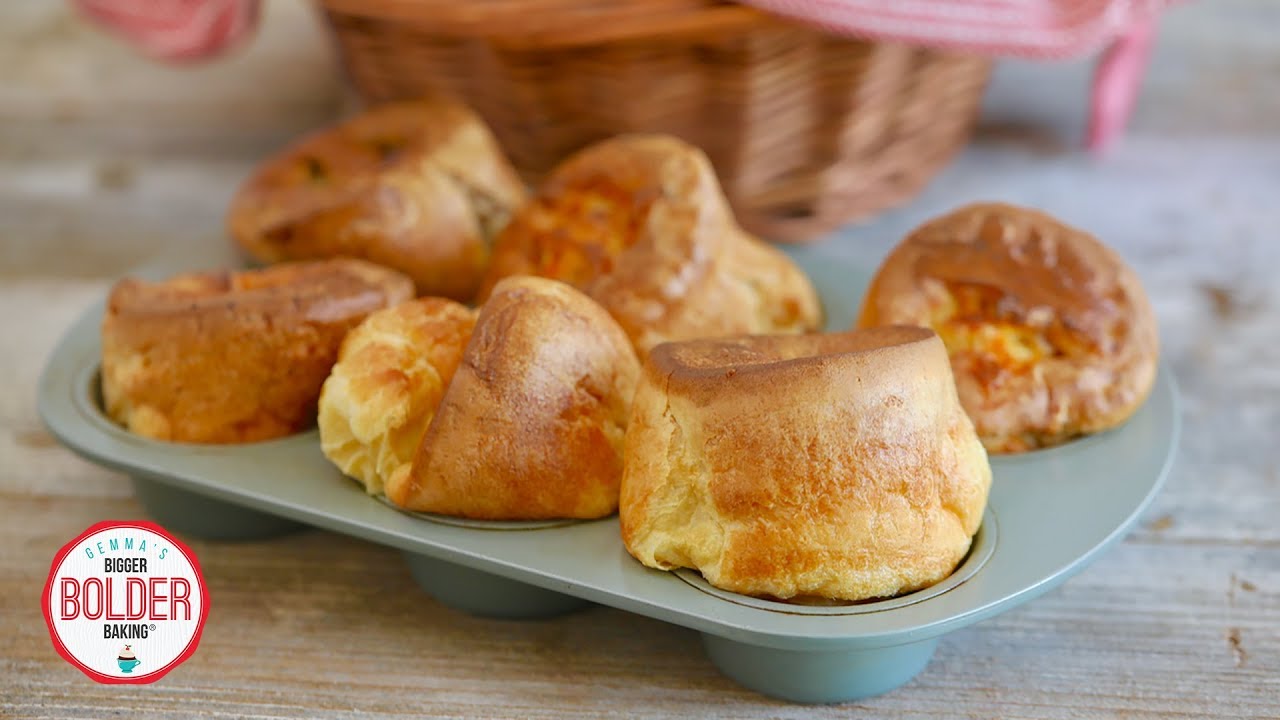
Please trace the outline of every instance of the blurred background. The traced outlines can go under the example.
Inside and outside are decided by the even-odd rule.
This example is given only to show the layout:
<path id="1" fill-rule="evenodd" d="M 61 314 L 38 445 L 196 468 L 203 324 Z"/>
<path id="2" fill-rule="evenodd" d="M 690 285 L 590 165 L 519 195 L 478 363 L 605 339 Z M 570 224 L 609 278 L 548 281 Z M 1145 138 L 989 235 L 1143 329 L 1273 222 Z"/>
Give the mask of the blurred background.
<path id="1" fill-rule="evenodd" d="M 1270 278 L 1280 256 L 1280 202 L 1280 54 L 1276 41 L 1280 4 L 1267 0 L 1217 0 L 1176 5 L 1163 15 L 1152 59 L 1128 128 L 1106 155 L 1098 157 L 1083 149 L 1095 55 L 1064 61 L 998 61 L 983 100 L 981 114 L 968 146 L 911 201 L 832 233 L 823 244 L 874 261 L 919 221 L 974 199 L 994 199 L 1040 207 L 1099 235 L 1138 267 L 1166 323 L 1217 322 L 1220 307 L 1256 308 L 1273 302 Z M 157 63 L 81 18 L 69 3 L 17 0 L 0 4 L 0 278 L 52 276 L 115 277 L 156 254 L 188 244 L 226 243 L 222 219 L 232 192 L 255 164 L 296 137 L 353 110 L 357 103 L 316 7 L 304 0 L 266 2 L 257 32 L 241 45 L 210 61 L 176 66 Z M 1192 340 L 1183 327 L 1165 336 L 1175 344 Z"/>
<path id="2" fill-rule="evenodd" d="M 173 243 L 223 243 L 222 216 L 233 189 L 255 163 L 293 138 L 350 110 L 354 98 L 333 51 L 331 37 L 311 3 L 295 0 L 266 2 L 258 34 L 220 58 L 194 65 L 175 66 L 156 63 L 80 18 L 68 3 L 16 0 L 0 8 L 0 271 L 9 276 L 46 273 L 118 274 Z M 1098 233 L 1108 242 L 1131 248 L 1135 263 L 1174 246 L 1212 261 L 1216 278 L 1252 295 L 1270 242 L 1253 235 L 1253 228 L 1274 227 L 1280 114 L 1280 77 L 1275 38 L 1280 12 L 1271 0 L 1218 0 L 1173 7 L 1161 22 L 1156 49 L 1129 128 L 1109 154 L 1099 160 L 1083 151 L 1094 56 L 1059 62 L 1000 60 L 983 101 L 982 114 L 968 149 L 909 204 L 843 231 L 833 241 L 874 254 L 922 218 L 977 197 L 1035 204 Z M 1161 263 L 1145 263 L 1146 273 L 1158 273 Z"/>

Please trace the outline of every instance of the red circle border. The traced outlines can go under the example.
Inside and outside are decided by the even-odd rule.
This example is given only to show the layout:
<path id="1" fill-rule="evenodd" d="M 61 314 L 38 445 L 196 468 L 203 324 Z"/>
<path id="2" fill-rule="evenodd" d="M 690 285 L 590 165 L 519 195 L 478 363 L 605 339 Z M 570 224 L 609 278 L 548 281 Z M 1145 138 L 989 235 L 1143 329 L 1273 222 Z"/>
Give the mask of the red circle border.
<path id="1" fill-rule="evenodd" d="M 198 560 L 191 548 L 156 523 L 142 520 L 116 521 L 109 520 L 95 523 L 60 549 L 53 559 L 41 598 L 41 609 L 55 649 L 62 658 L 96 682 L 103 684 L 124 685 L 150 684 L 159 680 L 194 654 L 200 641 L 209 611 L 209 592 Z M 194 634 L 186 647 L 178 657 L 158 670 L 136 677 L 116 677 L 107 675 L 90 668 L 73 655 L 64 645 L 55 627 L 51 611 L 51 603 L 54 575 L 68 555 L 85 539 L 104 530 L 117 528 L 134 528 L 152 532 L 166 539 L 184 555 L 194 570 L 200 590 L 201 610 Z"/>

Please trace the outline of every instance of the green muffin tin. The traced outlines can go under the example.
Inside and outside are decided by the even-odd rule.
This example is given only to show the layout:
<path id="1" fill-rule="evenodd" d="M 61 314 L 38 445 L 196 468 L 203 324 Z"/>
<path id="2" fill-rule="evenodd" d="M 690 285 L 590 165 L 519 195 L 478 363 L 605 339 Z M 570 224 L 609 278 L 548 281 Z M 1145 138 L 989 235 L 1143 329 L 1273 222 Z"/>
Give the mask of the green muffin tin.
<path id="1" fill-rule="evenodd" d="M 1162 367 L 1150 398 L 1124 427 L 1049 450 L 992 459 L 994 480 L 983 525 L 967 558 L 950 578 L 931 588 L 894 599 L 838 606 L 806 606 L 744 597 L 712 587 L 693 571 L 663 572 L 642 567 L 622 548 L 617 519 L 564 523 L 472 523 L 404 512 L 368 495 L 323 458 L 315 430 L 281 440 L 234 446 L 159 443 L 131 435 L 103 415 L 98 392 L 99 328 L 103 307 L 99 302 L 70 328 L 52 355 L 39 385 L 39 408 L 46 425 L 64 444 L 87 459 L 131 475 L 142 505 L 164 526 L 196 536 L 224 540 L 253 540 L 312 525 L 401 549 L 416 582 L 442 602 L 465 612 L 500 618 L 541 618 L 598 602 L 700 631 L 708 656 L 729 678 L 761 693 L 801 703 L 841 702 L 884 693 L 910 680 L 926 666 L 941 636 L 1037 597 L 1075 574 L 1124 535 L 1151 501 L 1168 474 L 1180 427 L 1174 381 Z M 828 309 L 829 329 L 849 328 L 869 277 L 868 270 L 808 248 L 794 254 L 813 279 Z M 192 266 L 164 263 L 140 274 L 157 277 Z"/>

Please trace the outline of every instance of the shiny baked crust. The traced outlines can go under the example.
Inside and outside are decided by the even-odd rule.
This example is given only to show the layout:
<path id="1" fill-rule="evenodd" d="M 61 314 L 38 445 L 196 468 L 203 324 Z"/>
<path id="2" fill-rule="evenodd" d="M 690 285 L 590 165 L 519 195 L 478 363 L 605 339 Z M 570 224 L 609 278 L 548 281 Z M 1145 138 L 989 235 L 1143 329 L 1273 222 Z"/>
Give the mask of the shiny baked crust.
<path id="1" fill-rule="evenodd" d="M 999 204 L 979 204 L 962 208 L 916 229 L 886 259 L 871 284 L 857 325 L 912 324 L 934 327 L 948 347 L 960 397 L 989 452 L 1007 453 L 1055 445 L 1081 435 L 1100 431 L 1120 425 L 1141 406 L 1153 386 L 1158 360 L 1158 333 L 1154 313 L 1135 273 L 1112 251 L 1094 237 L 1039 211 Z"/>
<path id="2" fill-rule="evenodd" d="M 373 315 L 347 338 L 340 360 L 326 384 L 319 415 L 323 450 L 341 469 L 405 509 L 481 519 L 522 520 L 602 517 L 616 511 L 622 467 L 622 441 L 640 364 L 623 330 L 597 303 L 562 282 L 521 276 L 501 282 L 478 314 L 447 300 L 424 299 Z"/>
<path id="3" fill-rule="evenodd" d="M 236 194 L 227 217 L 230 233 L 251 256 L 263 262 L 343 256 L 364 258 L 402 271 L 413 279 L 419 293 L 469 301 L 474 295 L 488 260 L 488 243 L 526 197 L 523 186 L 483 122 L 470 109 L 451 101 L 435 99 L 379 105 L 345 122 L 309 136 L 266 161 Z"/>
<path id="4" fill-rule="evenodd" d="M 646 566 L 663 569 L 693 567 L 716 587 L 744 594 L 779 598 L 816 597 L 849 601 L 890 596 L 931 585 L 948 576 L 965 555 L 980 524 L 992 476 L 986 455 L 958 401 L 944 346 L 931 330 L 900 326 L 837 334 L 702 340 L 660 345 L 652 351 L 643 369 L 626 438 L 620 513 L 623 541 L 629 552 Z"/>
<path id="5" fill-rule="evenodd" d="M 670 136 L 632 135 L 601 142 L 572 156 L 552 172 L 534 199 L 518 212 L 497 239 L 481 297 L 502 278 L 521 274 L 551 277 L 572 284 L 602 304 L 622 326 L 642 354 L 663 341 L 737 334 L 801 332 L 815 329 L 821 324 L 821 305 L 806 275 L 782 253 L 738 228 L 706 156 L 699 150 Z"/>
<path id="6" fill-rule="evenodd" d="M 422 298 L 377 311 L 348 333 L 336 364 L 324 384 L 319 403 L 318 422 L 322 453 L 346 474 L 363 483 L 370 494 L 381 493 L 385 484 L 399 481 L 407 474 L 415 452 L 459 364 L 476 320 L 476 311 L 445 298 Z"/>
<path id="7" fill-rule="evenodd" d="M 101 384 L 106 413 L 134 433 L 154 439 L 199 443 L 240 443 L 279 437 L 303 430 L 312 424 L 321 387 L 335 360 L 344 334 L 372 311 L 412 297 L 412 282 L 400 273 L 360 260 L 335 260 L 280 264 L 263 270 L 185 274 L 156 283 L 129 278 L 119 281 L 111 291 L 101 329 L 103 348 Z"/>

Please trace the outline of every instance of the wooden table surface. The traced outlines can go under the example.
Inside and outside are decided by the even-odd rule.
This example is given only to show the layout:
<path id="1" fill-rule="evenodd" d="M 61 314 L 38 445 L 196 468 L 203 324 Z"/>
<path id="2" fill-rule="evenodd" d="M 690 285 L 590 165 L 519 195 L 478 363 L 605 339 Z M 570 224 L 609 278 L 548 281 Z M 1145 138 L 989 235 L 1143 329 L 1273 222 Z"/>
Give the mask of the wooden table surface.
<path id="1" fill-rule="evenodd" d="M 214 65 L 185 69 L 155 67 L 77 21 L 63 3 L 27 0 L 0 4 L 0 571 L 0 717 L 154 717 L 474 716 L 487 717 L 1225 717 L 1280 718 L 1280 294 L 1275 281 L 1280 255 L 1280 8 L 1271 0 L 1220 0 L 1181 7 L 1167 16 L 1154 68 L 1128 138 L 1113 155 L 1098 161 L 1077 152 L 1088 63 L 1002 65 L 974 146 L 912 205 L 832 238 L 838 252 L 875 258 L 920 219 L 970 199 L 997 198 L 1041 206 L 1101 235 L 1138 267 L 1160 315 L 1165 357 L 1182 383 L 1186 427 L 1172 478 L 1139 529 L 1080 576 L 1033 603 L 945 638 L 932 664 L 913 682 L 888 695 L 852 705 L 812 708 L 787 705 L 742 690 L 715 672 L 691 631 L 603 607 L 541 623 L 486 621 L 451 612 L 414 588 L 397 552 L 319 530 L 259 544 L 194 543 L 216 604 L 197 655 L 157 684 L 137 687 L 95 685 L 54 654 L 37 600 L 54 551 L 94 521 L 143 517 L 126 478 L 84 462 L 56 444 L 35 416 L 33 387 L 46 355 L 65 326 L 117 276 L 162 250 L 224 241 L 220 217 L 235 184 L 262 154 L 340 112 L 346 100 L 324 37 L 306 5 L 271 2 L 263 30 L 250 47 Z"/>

